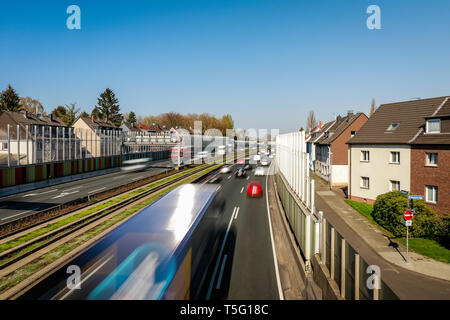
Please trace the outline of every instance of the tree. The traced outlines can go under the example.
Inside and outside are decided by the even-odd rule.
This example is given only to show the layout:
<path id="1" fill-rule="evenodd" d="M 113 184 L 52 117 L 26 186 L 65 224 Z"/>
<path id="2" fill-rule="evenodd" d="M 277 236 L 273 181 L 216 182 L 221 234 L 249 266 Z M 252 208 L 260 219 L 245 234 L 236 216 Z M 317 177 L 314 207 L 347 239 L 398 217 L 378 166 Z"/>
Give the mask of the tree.
<path id="1" fill-rule="evenodd" d="M 371 107 L 369 114 L 369 117 L 371 117 L 374 113 L 376 111 L 376 107 L 375 100 L 376 99 L 372 98 Z"/>
<path id="2" fill-rule="evenodd" d="M 98 99 L 98 105 L 96 105 L 92 112 L 95 118 L 103 120 L 107 119 L 107 120 L 112 122 L 114 125 L 119 126 L 121 125 L 123 118 L 120 112 L 119 100 L 115 97 L 115 93 L 111 89 L 107 88 L 103 93 L 101 93 Z"/>
<path id="3" fill-rule="evenodd" d="M 234 120 L 233 120 L 231 115 L 229 114 L 227 114 L 222 117 L 222 122 L 224 123 L 225 129 L 234 129 Z"/>
<path id="4" fill-rule="evenodd" d="M 21 110 L 25 110 L 29 113 L 36 114 L 44 114 L 44 109 L 41 103 L 37 100 L 30 97 L 21 97 L 20 100 L 19 105 L 20 103 Z"/>
<path id="5" fill-rule="evenodd" d="M 127 118 L 127 121 L 130 123 L 135 123 L 137 122 L 136 115 L 133 111 L 131 112 L 130 113 Z"/>
<path id="6" fill-rule="evenodd" d="M 76 104 L 72 102 L 72 104 L 64 106 L 59 106 L 52 111 L 52 114 L 57 117 L 61 119 L 67 126 L 71 126 L 74 122 L 78 115 L 80 110 L 79 108 L 76 108 Z"/>
<path id="7" fill-rule="evenodd" d="M 8 85 L 8 88 L 1 93 L 0 96 L 0 110 L 1 112 L 6 111 L 10 111 L 17 112 L 21 110 L 20 102 L 20 98 L 15 91 L 11 86 L 12 85 Z"/>
<path id="8" fill-rule="evenodd" d="M 90 117 L 88 113 L 84 111 L 80 114 L 80 117 Z"/>
<path id="9" fill-rule="evenodd" d="M 312 109 L 309 113 L 306 123 L 306 132 L 311 132 L 317 125 L 317 121 L 315 117 L 314 111 Z"/>

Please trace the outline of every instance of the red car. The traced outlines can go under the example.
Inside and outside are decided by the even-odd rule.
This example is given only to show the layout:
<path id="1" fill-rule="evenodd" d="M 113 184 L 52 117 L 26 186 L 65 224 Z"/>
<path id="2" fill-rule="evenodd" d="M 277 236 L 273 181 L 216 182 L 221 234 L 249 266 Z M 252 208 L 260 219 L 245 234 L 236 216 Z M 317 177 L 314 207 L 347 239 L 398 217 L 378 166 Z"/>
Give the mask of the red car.
<path id="1" fill-rule="evenodd" d="M 261 197 L 262 195 L 262 188 L 261 184 L 257 181 L 254 181 L 250 182 L 247 188 L 247 196 L 252 197 Z"/>

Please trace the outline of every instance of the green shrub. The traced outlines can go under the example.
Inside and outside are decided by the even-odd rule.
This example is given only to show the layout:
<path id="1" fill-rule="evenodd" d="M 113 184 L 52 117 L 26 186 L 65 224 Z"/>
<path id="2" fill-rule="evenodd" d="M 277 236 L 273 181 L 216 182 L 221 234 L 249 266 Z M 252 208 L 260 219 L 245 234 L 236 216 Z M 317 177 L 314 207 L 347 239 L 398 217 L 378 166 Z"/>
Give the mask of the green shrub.
<path id="1" fill-rule="evenodd" d="M 401 237 L 405 235 L 406 229 L 402 222 L 404 213 L 407 207 L 408 196 L 398 191 L 394 191 L 378 196 L 376 200 L 372 214 L 375 221 L 380 225 L 392 233 L 396 237 Z M 415 212 L 413 220 L 413 225 L 410 229 L 410 233 L 411 237 L 418 237 L 432 239 L 438 239 L 442 231 L 442 222 L 440 218 L 436 216 L 435 211 L 427 207 L 424 201 L 418 200 L 414 200 L 414 206 Z"/>
<path id="2" fill-rule="evenodd" d="M 450 248 L 450 214 L 445 214 L 441 219 L 441 221 L 439 231 L 439 236 L 438 234 L 440 244 L 447 248 Z"/>

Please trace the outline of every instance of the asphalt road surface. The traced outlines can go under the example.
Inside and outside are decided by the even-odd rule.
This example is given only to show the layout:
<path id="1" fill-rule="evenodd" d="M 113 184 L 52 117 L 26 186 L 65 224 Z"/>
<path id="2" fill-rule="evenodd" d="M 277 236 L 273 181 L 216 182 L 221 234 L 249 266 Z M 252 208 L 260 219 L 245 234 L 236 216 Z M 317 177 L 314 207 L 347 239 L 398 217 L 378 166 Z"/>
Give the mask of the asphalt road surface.
<path id="1" fill-rule="evenodd" d="M 45 209 L 77 199 L 85 196 L 117 187 L 138 180 L 159 174 L 169 170 L 174 167 L 172 160 L 155 161 L 147 170 L 131 172 L 125 172 L 121 171 L 94 177 L 65 183 L 12 195 L 0 198 L 0 225 L 19 219 Z"/>
<path id="2" fill-rule="evenodd" d="M 222 187 L 222 193 L 226 200 L 224 210 L 225 215 L 224 219 L 228 226 L 227 232 L 221 238 L 218 250 L 211 266 L 206 275 L 200 299 L 217 300 L 253 299 L 258 300 L 267 299 L 274 300 L 279 299 L 279 286 L 274 265 L 273 251 L 269 228 L 265 186 L 266 176 L 255 177 L 253 170 L 247 178 L 236 178 L 232 173 L 223 175 L 219 183 Z M 67 275 L 59 270 L 64 270 L 75 261 L 68 261 L 66 265 L 28 292 L 23 298 L 28 299 L 83 299 L 79 290 L 68 290 L 65 285 Z M 89 261 L 89 257 L 85 257 L 86 262 L 79 259 L 84 255 L 79 255 L 76 262 L 81 268 L 81 279 L 84 292 L 94 289 L 116 266 L 117 261 L 112 261 L 107 251 L 115 248 L 109 248 L 101 252 L 96 252 L 95 256 L 100 257 L 93 262 Z M 246 193 L 247 186 L 251 180 L 259 181 L 263 187 L 263 196 L 259 198 L 247 198 Z"/>

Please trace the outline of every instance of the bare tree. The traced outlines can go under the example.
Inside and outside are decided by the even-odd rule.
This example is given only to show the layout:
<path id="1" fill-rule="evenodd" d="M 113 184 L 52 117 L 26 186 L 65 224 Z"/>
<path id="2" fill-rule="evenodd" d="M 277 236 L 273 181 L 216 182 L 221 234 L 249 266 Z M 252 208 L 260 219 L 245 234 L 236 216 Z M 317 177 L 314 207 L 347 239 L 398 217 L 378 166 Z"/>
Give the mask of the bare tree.
<path id="1" fill-rule="evenodd" d="M 375 100 L 376 99 L 372 98 L 371 107 L 369 114 L 369 117 L 371 117 L 374 113 L 376 111 L 376 107 Z"/>
<path id="2" fill-rule="evenodd" d="M 317 121 L 315 117 L 314 111 L 312 109 L 309 113 L 306 123 L 306 132 L 311 132 L 317 125 Z"/>

